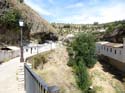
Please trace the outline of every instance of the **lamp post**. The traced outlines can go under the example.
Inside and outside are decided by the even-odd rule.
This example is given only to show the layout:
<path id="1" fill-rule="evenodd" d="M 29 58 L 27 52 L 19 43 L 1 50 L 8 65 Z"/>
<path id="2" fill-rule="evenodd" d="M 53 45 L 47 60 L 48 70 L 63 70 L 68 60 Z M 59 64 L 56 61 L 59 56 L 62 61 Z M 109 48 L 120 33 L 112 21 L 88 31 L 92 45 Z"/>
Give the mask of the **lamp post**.
<path id="1" fill-rule="evenodd" d="M 23 33 L 22 35 L 23 32 L 22 32 L 24 24 L 23 20 L 19 20 L 19 25 L 21 28 L 21 39 L 20 48 L 21 54 L 20 58 L 20 62 L 24 62 L 23 51 L 23 42 L 22 37 Z"/>

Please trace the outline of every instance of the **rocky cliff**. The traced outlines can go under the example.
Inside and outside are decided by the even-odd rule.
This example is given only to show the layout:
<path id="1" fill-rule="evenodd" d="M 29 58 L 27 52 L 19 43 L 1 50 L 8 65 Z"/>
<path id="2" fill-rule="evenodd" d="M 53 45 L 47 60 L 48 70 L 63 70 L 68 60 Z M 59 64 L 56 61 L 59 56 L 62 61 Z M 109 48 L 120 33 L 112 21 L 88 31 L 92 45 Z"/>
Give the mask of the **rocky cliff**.
<path id="1" fill-rule="evenodd" d="M 104 40 L 116 43 L 123 43 L 123 38 L 125 38 L 125 20 L 121 20 L 123 21 L 118 21 L 110 23 L 108 23 L 106 24 L 108 29 L 107 30 L 103 37 Z"/>
<path id="2" fill-rule="evenodd" d="M 25 24 L 23 32 L 23 36 L 24 42 L 30 41 L 35 39 L 35 40 L 37 39 L 39 42 L 40 43 L 44 42 L 45 40 L 42 39 L 47 39 L 44 37 L 49 36 L 47 37 L 50 41 L 51 40 L 53 39 L 53 36 L 55 36 L 56 30 L 45 20 L 36 12 L 23 2 L 23 0 L 0 0 L 0 43 L 10 44 L 13 45 L 18 44 L 19 46 L 20 38 L 20 30 L 19 25 L 18 23 L 20 18 L 22 18 L 24 20 Z M 35 37 L 36 37 L 38 38 L 34 38 Z"/>
<path id="3" fill-rule="evenodd" d="M 1 0 L 7 2 L 7 8 L 13 8 L 18 10 L 22 13 L 21 14 L 26 21 L 26 23 L 30 25 L 31 29 L 31 33 L 46 32 L 53 32 L 56 30 L 45 20 L 37 13 L 32 9 L 24 3 L 19 1 L 23 1 L 21 0 Z"/>

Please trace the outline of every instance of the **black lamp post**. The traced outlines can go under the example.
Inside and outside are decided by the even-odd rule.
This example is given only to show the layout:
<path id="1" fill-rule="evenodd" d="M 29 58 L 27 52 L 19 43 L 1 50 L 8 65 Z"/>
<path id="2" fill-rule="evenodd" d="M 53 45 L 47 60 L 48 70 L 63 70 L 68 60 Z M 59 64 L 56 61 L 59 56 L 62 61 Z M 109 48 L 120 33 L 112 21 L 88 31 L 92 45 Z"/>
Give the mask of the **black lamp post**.
<path id="1" fill-rule="evenodd" d="M 19 25 L 21 28 L 21 39 L 20 48 L 21 54 L 20 58 L 20 62 L 24 62 L 23 51 L 23 42 L 22 37 L 23 33 L 22 35 L 23 32 L 22 32 L 24 24 L 23 20 L 19 20 Z"/>

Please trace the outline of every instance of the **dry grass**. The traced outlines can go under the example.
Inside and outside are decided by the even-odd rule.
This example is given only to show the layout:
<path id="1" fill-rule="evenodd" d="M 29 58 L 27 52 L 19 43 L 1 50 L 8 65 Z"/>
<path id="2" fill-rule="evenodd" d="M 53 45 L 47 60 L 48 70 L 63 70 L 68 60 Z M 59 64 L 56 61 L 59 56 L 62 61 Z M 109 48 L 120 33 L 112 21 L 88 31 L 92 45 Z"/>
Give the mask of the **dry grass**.
<path id="1" fill-rule="evenodd" d="M 67 62 L 69 58 L 68 59 L 68 54 L 65 47 L 62 47 L 50 52 L 46 55 L 47 61 L 44 65 L 42 70 L 40 65 L 36 71 L 46 82 L 47 83 L 51 86 L 55 85 L 59 87 L 61 91 L 61 93 L 82 93 L 78 88 L 76 84 L 75 77 L 73 73 L 72 68 L 71 68 L 67 66 Z M 114 75 L 109 73 L 110 72 L 106 72 L 103 70 L 103 66 L 98 62 L 97 63 L 94 67 L 95 68 L 89 69 L 89 73 L 92 80 L 92 85 L 96 91 L 96 93 L 125 93 L 125 89 L 123 83 L 114 77 Z"/>
<path id="2" fill-rule="evenodd" d="M 113 75 L 108 72 L 104 72 L 101 64 L 98 62 L 95 66 L 94 68 L 89 70 L 92 80 L 92 85 L 96 88 L 98 89 L 96 89 L 97 93 L 125 93 L 125 89 L 122 82 L 115 78 L 114 79 L 114 75 Z"/>
<path id="3" fill-rule="evenodd" d="M 48 63 L 45 64 L 43 68 L 43 71 L 42 69 L 38 69 L 37 72 L 38 73 L 42 76 L 42 77 L 50 86 L 55 85 L 56 85 L 60 88 L 61 92 L 62 93 L 80 93 L 82 92 L 78 89 L 76 84 L 74 75 L 72 71 L 72 68 L 68 67 L 67 64 L 68 56 L 67 52 L 65 48 L 59 48 L 57 49 L 50 54 L 48 56 Z"/>

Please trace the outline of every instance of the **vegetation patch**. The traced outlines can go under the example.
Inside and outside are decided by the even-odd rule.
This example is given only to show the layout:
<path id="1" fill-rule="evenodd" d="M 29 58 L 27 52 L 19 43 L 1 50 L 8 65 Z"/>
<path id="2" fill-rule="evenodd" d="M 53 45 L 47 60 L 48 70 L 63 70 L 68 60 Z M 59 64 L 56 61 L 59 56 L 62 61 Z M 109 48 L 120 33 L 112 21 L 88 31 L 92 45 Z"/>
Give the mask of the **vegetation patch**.
<path id="1" fill-rule="evenodd" d="M 42 64 L 41 62 L 43 61 L 40 61 L 39 66 L 36 66 L 38 67 L 33 70 L 36 72 L 44 81 L 45 79 L 45 81 L 49 86 L 53 86 L 54 85 L 59 87 L 60 91 L 60 93 L 81 93 L 81 91 L 77 86 L 75 79 L 75 74 L 73 72 L 72 68 L 68 66 L 67 65 L 68 59 L 69 59 L 67 51 L 65 46 L 60 46 L 62 47 L 55 48 L 57 49 L 46 53 L 42 53 L 41 56 L 44 56 L 47 61 L 44 65 L 42 69 Z M 33 61 L 33 57 L 31 57 L 32 59 L 32 61 L 30 61 L 30 59 L 29 58 L 29 62 L 31 62 Z M 37 54 L 38 58 L 40 55 L 38 56 Z"/>
<path id="2" fill-rule="evenodd" d="M 0 42 L 3 43 L 12 45 L 16 45 L 19 44 L 20 38 L 20 33 L 19 20 L 21 17 L 21 15 L 19 11 L 15 9 L 11 9 L 9 10 L 4 12 L 2 16 L 0 18 L 0 29 L 1 27 L 0 32 Z M 25 26 L 23 28 L 23 40 L 28 41 L 29 41 L 30 37 L 29 36 L 30 30 L 28 29 L 30 29 L 28 25 L 26 23 Z"/>
<path id="3" fill-rule="evenodd" d="M 28 58 L 28 62 L 32 64 L 32 68 L 35 69 L 37 69 L 39 66 L 42 70 L 45 63 L 47 63 L 47 55 L 51 52 L 44 52 L 44 53 L 36 55 L 32 57 Z"/>
<path id="4" fill-rule="evenodd" d="M 91 81 L 90 77 L 88 73 L 88 69 L 86 68 L 92 68 L 96 62 L 95 49 L 95 39 L 93 35 L 89 33 L 79 33 L 73 41 L 69 44 L 67 49 L 69 53 L 70 58 L 68 64 L 70 66 L 72 66 L 76 77 L 76 81 L 78 86 L 84 93 L 88 93 L 89 92 L 89 88 L 91 85 Z"/>

